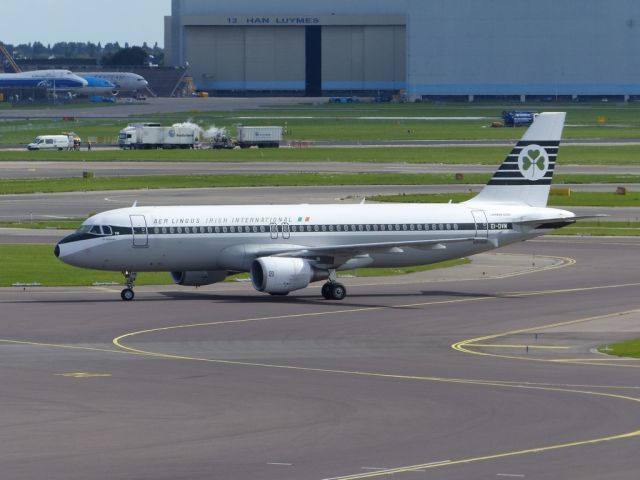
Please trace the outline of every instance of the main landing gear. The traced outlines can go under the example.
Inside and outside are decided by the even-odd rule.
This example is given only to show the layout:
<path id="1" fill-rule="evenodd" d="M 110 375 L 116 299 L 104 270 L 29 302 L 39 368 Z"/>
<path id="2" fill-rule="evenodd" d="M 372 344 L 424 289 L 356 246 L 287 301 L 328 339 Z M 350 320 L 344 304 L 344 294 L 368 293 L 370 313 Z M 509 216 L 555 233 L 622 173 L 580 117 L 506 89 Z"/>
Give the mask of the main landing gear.
<path id="1" fill-rule="evenodd" d="M 121 298 L 125 301 L 129 301 L 133 300 L 135 295 L 133 289 L 133 285 L 137 276 L 137 272 L 123 271 L 123 274 L 125 278 L 126 288 L 121 291 Z"/>
<path id="2" fill-rule="evenodd" d="M 323 284 L 321 291 L 322 296 L 326 299 L 341 300 L 345 298 L 347 292 L 346 288 L 343 284 L 336 282 L 336 273 L 334 269 L 330 269 L 329 272 L 329 281 Z"/>

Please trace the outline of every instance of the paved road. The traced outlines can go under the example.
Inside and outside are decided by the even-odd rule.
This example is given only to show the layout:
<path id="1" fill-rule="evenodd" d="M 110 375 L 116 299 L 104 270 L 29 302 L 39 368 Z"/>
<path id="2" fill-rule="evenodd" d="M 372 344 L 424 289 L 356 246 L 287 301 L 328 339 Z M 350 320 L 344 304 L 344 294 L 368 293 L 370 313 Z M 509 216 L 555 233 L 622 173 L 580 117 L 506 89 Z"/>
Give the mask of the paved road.
<path id="1" fill-rule="evenodd" d="M 464 164 L 460 165 L 435 164 L 387 163 L 352 162 L 175 162 L 100 162 L 4 161 L 0 163 L 1 177 L 6 179 L 81 177 L 84 171 L 91 171 L 98 177 L 155 175 L 260 174 L 314 172 L 328 173 L 493 173 L 497 167 L 493 165 Z M 640 166 L 588 166 L 561 165 L 556 172 L 560 174 L 627 174 L 640 175 Z"/>
<path id="2" fill-rule="evenodd" d="M 347 280 L 350 295 L 342 302 L 321 301 L 317 285 L 280 299 L 257 294 L 247 284 L 226 284 L 198 289 L 140 287 L 135 302 L 121 303 L 117 290 L 108 288 L 0 289 L 3 331 L 0 340 L 0 403 L 0 460 L 5 478 L 68 480 L 151 478 L 302 480 L 377 478 L 485 479 L 490 478 L 576 478 L 590 480 L 634 478 L 640 468 L 640 385 L 637 360 L 615 360 L 592 352 L 595 346 L 640 334 L 637 259 L 640 244 L 635 240 L 545 238 L 503 249 L 509 256 L 482 256 L 476 267 L 404 278 Z"/>

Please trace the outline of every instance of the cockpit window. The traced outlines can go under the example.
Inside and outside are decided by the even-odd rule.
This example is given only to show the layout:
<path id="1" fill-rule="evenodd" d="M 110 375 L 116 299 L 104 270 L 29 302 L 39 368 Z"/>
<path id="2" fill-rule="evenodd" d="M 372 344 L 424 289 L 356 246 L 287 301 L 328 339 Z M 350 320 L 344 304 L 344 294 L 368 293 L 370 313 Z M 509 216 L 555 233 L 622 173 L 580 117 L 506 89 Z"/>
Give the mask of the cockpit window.
<path id="1" fill-rule="evenodd" d="M 108 235 L 110 236 L 114 234 L 113 230 L 111 226 L 107 226 L 95 225 L 88 224 L 86 225 L 81 225 L 76 232 L 78 234 L 86 234 L 88 233 L 94 235 Z"/>

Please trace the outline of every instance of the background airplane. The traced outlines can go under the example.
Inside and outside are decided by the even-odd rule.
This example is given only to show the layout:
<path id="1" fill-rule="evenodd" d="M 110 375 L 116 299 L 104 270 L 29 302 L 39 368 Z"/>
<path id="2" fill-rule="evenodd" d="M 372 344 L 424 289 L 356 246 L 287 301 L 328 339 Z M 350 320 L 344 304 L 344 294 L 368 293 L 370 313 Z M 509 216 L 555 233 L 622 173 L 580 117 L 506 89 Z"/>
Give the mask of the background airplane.
<path id="1" fill-rule="evenodd" d="M 177 284 L 189 286 L 200 286 L 222 281 L 229 273 L 250 272 L 254 289 L 274 295 L 285 295 L 318 280 L 327 280 L 320 291 L 325 298 L 339 300 L 346 296 L 346 288 L 336 280 L 336 270 L 370 267 L 387 267 L 428 264 L 475 254 L 541 235 L 574 222 L 577 218 L 572 212 L 546 207 L 566 113 L 542 113 L 527 130 L 489 182 L 476 197 L 460 204 L 261 205 L 245 206 L 214 206 L 132 207 L 104 212 L 87 219 L 77 231 L 59 242 L 54 253 L 62 262 L 81 267 L 124 272 L 127 287 L 120 292 L 123 300 L 133 300 L 133 282 L 138 271 L 169 271 Z"/>
<path id="2" fill-rule="evenodd" d="M 99 96 L 116 95 L 119 93 L 115 85 L 111 82 L 103 78 L 89 76 L 87 75 L 81 75 L 81 78 L 83 78 L 88 82 L 86 86 L 76 92 L 80 95 L 84 95 L 91 96 L 95 95 Z"/>
<path id="3" fill-rule="evenodd" d="M 61 70 L 54 69 L 50 70 L 38 70 L 15 73 L 0 73 L 0 89 L 17 88 L 30 88 L 45 87 L 52 90 L 65 91 L 75 91 L 87 86 L 88 82 L 82 78 L 68 70 Z"/>
<path id="4" fill-rule="evenodd" d="M 79 75 L 85 78 L 90 77 L 98 78 L 106 80 L 112 83 L 119 92 L 125 92 L 129 93 L 142 92 L 147 89 L 148 83 L 146 79 L 140 75 L 129 72 L 81 72 Z"/>

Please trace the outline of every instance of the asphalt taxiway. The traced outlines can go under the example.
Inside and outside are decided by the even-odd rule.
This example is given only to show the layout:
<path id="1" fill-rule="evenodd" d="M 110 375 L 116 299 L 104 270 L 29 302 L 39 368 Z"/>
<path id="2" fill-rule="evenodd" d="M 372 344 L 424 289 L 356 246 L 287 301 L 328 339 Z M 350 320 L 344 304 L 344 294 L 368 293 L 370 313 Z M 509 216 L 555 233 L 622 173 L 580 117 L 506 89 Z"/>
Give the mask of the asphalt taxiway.
<path id="1" fill-rule="evenodd" d="M 640 336 L 640 283 L 636 266 L 640 242 L 635 239 L 544 237 L 481 256 L 470 266 L 403 277 L 344 280 L 350 295 L 342 302 L 321 301 L 318 284 L 281 299 L 258 294 L 247 284 L 220 284 L 196 290 L 177 287 L 139 287 L 134 302 L 120 302 L 118 288 L 1 289 L 0 389 L 0 462 L 5 478 L 94 479 L 360 479 L 364 478 L 429 479 L 543 478 L 633 479 L 640 468 L 640 362 L 604 356 L 593 349 L 619 339 Z"/>
<path id="2" fill-rule="evenodd" d="M 333 161 L 319 162 L 235 162 L 231 161 L 219 162 L 136 162 L 130 161 L 106 162 L 34 161 L 2 161 L 2 177 L 8 179 L 45 178 L 65 178 L 82 177 L 84 171 L 91 171 L 95 177 L 179 175 L 275 174 L 318 173 L 401 173 L 409 174 L 476 173 L 490 174 L 496 170 L 496 165 L 460 164 L 456 165 L 444 164 L 383 163 L 369 162 L 337 162 Z M 602 174 L 635 175 L 640 174 L 640 166 L 623 166 L 591 165 L 587 166 L 561 165 L 556 172 L 560 174 L 583 174 L 598 175 Z M 636 183 L 628 187 L 639 187 Z M 611 191 L 615 186 L 608 185 Z"/>

